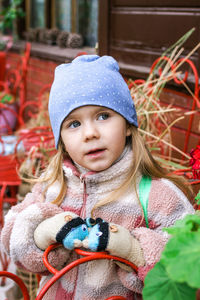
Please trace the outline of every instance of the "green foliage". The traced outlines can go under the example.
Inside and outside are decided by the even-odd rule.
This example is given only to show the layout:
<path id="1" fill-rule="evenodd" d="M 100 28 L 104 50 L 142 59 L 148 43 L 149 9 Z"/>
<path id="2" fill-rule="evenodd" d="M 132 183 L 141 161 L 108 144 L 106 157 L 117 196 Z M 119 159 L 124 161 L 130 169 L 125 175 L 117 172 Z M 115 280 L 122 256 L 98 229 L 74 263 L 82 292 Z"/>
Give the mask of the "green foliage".
<path id="1" fill-rule="evenodd" d="M 195 300 L 196 298 L 196 289 L 189 287 L 187 284 L 183 283 L 178 283 L 171 279 L 164 266 L 161 262 L 158 262 L 155 266 L 147 275 L 145 279 L 143 293 L 143 300 Z"/>
<path id="2" fill-rule="evenodd" d="M 0 51 L 5 50 L 6 46 L 6 42 L 1 40 L 0 41 Z"/>
<path id="3" fill-rule="evenodd" d="M 163 230 L 168 232 L 170 234 L 176 236 L 182 233 L 197 231 L 199 231 L 200 227 L 200 216 L 198 211 L 196 211 L 196 213 L 192 215 L 187 215 L 185 218 L 181 220 L 177 220 L 174 226 L 169 228 L 164 228 Z"/>
<path id="4" fill-rule="evenodd" d="M 3 92 L 0 92 L 0 103 L 7 104 L 15 102 L 14 101 L 14 99 L 13 95 Z"/>
<path id="5" fill-rule="evenodd" d="M 21 7 L 18 7 L 21 5 L 22 1 L 23 0 L 12 0 L 9 6 L 2 10 L 2 11 L 0 14 L 0 30 L 2 31 L 7 28 L 12 28 L 13 22 L 15 20 L 19 17 L 24 17 L 25 14 Z"/>
<path id="6" fill-rule="evenodd" d="M 199 191 L 195 198 L 196 203 L 199 205 L 200 203 L 200 191 Z"/>
<path id="7" fill-rule="evenodd" d="M 196 213 L 192 215 L 187 215 L 184 219 L 176 221 L 174 227 L 162 229 L 167 232 L 171 235 L 171 236 L 162 253 L 160 261 L 155 266 L 147 275 L 145 279 L 143 293 L 143 300 L 191 300 L 196 299 L 196 293 L 197 289 L 200 289 L 200 214 L 197 210 Z M 200 191 L 197 195 L 197 200 L 200 200 Z"/>
<path id="8" fill-rule="evenodd" d="M 161 259 L 171 279 L 176 282 L 187 283 L 191 287 L 200 288 L 200 235 L 199 230 L 192 232 L 183 232 L 180 234 L 178 234 L 169 240 L 164 251 Z"/>

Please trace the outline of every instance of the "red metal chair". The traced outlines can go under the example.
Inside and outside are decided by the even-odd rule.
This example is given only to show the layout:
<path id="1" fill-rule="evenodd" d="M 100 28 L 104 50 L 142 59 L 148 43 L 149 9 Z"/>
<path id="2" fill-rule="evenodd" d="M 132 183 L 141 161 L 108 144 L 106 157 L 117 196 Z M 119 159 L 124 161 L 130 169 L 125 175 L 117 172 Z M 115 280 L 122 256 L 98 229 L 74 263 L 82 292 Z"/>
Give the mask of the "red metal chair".
<path id="1" fill-rule="evenodd" d="M 24 53 L 21 57 L 21 59 L 18 64 L 16 69 L 14 70 L 12 70 L 12 69 L 7 72 L 5 82 L 7 87 L 11 94 L 16 95 L 20 88 L 22 90 L 20 94 L 21 98 L 20 99 L 20 105 L 23 105 L 24 101 L 25 103 L 26 95 L 26 81 L 28 66 L 30 56 L 31 48 L 31 43 L 27 42 L 25 45 L 25 48 Z"/>
<path id="2" fill-rule="evenodd" d="M 46 160 L 53 152 L 55 150 L 53 140 L 53 136 L 52 132 L 48 126 L 42 126 L 36 127 L 29 129 L 25 127 L 17 133 L 18 140 L 14 147 L 13 154 L 9 155 L 5 155 L 5 149 L 6 145 L 4 144 L 3 137 L 0 140 L 2 152 L 0 154 L 0 185 L 1 189 L 0 198 L 0 225 L 3 225 L 3 203 L 8 202 L 11 204 L 17 204 L 17 187 L 22 183 L 19 177 L 16 169 L 27 157 L 31 150 L 32 152 L 32 158 L 35 157 L 40 159 L 42 168 L 44 167 L 45 163 L 43 159 L 45 156 Z M 20 114 L 18 115 L 18 119 L 22 125 L 26 124 L 23 117 L 22 117 L 26 108 L 30 108 L 34 107 L 38 110 L 41 105 L 43 95 L 50 89 L 50 85 L 45 85 L 39 93 L 38 97 L 38 101 L 31 101 L 24 103 L 20 109 Z M 23 144 L 23 152 L 20 147 L 20 156 L 18 156 L 19 144 Z M 46 154 L 44 157 L 41 153 L 41 151 L 46 149 Z M 0 109 L 5 107 L 3 104 L 0 104 Z M 35 114 L 31 113 L 30 117 L 34 118 Z M 18 114 L 13 110 L 13 116 Z M 9 129 L 9 124 L 4 123 L 7 125 L 7 129 Z M 11 197 L 6 196 L 11 194 Z M 11 108 L 8 110 L 12 112 Z M 30 149 L 33 148 L 34 152 Z"/>
<path id="3" fill-rule="evenodd" d="M 7 209 L 12 205 L 15 205 L 17 202 L 17 190 L 18 186 L 22 183 L 17 173 L 16 166 L 17 168 L 17 162 L 14 156 L 13 155 L 5 156 L 0 155 L 0 231 L 3 226 L 4 222 L 4 215 L 5 207 L 4 209 L 5 204 L 9 205 Z M 0 261 L 2 268 L 3 271 L 7 271 L 10 263 L 10 259 L 4 252 L 3 254 L 0 250 Z M 1 283 L 2 286 L 5 282 L 5 277 L 3 277 Z"/>
<path id="4" fill-rule="evenodd" d="M 21 183 L 21 181 L 18 175 L 17 170 L 17 161 L 13 154 L 8 156 L 0 156 L 0 208 L 0 225 L 2 228 L 3 224 L 3 207 L 4 203 L 9 203 L 7 204 L 13 205 L 17 203 L 16 193 L 17 189 L 17 188 Z"/>
<path id="5" fill-rule="evenodd" d="M 0 51 L 0 81 L 4 81 L 5 80 L 6 66 L 6 55 L 5 51 Z"/>
<path id="6" fill-rule="evenodd" d="M 22 56 L 18 66 L 17 66 L 16 70 L 9 70 L 5 75 L 5 80 L 0 80 L 0 93 L 4 92 L 5 94 L 12 95 L 14 99 L 19 98 L 19 101 L 15 101 L 12 105 L 6 104 L 1 103 L 0 112 L 0 116 L 1 120 L 0 125 L 0 134 L 3 134 L 13 132 L 16 126 L 20 126 L 23 122 L 21 110 L 25 102 L 26 96 L 26 81 L 28 64 L 30 56 L 31 45 L 30 43 L 26 43 L 24 55 Z"/>
<path id="7" fill-rule="evenodd" d="M 44 168 L 45 163 L 43 154 L 41 155 L 40 149 L 46 147 L 47 151 L 46 159 L 49 154 L 50 156 L 49 149 L 51 144 L 53 146 L 53 136 L 51 131 L 47 127 L 38 128 L 34 128 L 25 132 L 21 133 L 20 137 L 15 145 L 14 154 L 10 155 L 5 155 L 0 155 L 0 227 L 3 227 L 4 219 L 5 203 L 10 205 L 14 205 L 18 202 L 17 196 L 18 188 L 21 183 L 17 170 L 21 163 L 25 160 L 29 152 L 32 160 L 37 159 L 35 160 L 40 161 L 40 168 Z M 2 272 L 7 272 L 10 261 L 6 254 L 0 251 L 0 261 L 2 268 Z M 20 149 L 20 157 L 17 156 L 18 147 L 20 143 L 23 143 L 24 150 L 22 154 Z M 15 280 L 16 278 L 16 283 L 21 282 L 13 274 L 9 275 Z M 2 154 L 3 154 L 4 150 L 4 143 L 2 139 L 0 139 L 2 146 Z M 3 276 L 1 284 L 5 284 L 5 276 Z M 35 168 L 34 170 L 29 170 L 34 174 L 35 172 Z M 53 148 L 52 151 L 55 149 Z"/>
<path id="8" fill-rule="evenodd" d="M 20 121 L 22 126 L 26 123 L 27 119 L 36 118 L 38 114 L 38 113 L 42 108 L 44 111 L 43 105 L 44 107 L 44 98 L 48 95 L 50 90 L 51 84 L 45 84 L 38 93 L 37 100 L 31 101 L 32 100 L 26 101 L 20 106 L 19 111 Z M 48 111 L 48 107 L 46 107 L 45 110 L 46 110 L 46 114 L 45 118 L 47 119 Z M 46 100 L 46 104 L 48 103 Z M 46 119 L 46 123 L 48 122 Z"/>
<path id="9" fill-rule="evenodd" d="M 2 210 L 3 206 L 1 204 L 5 199 L 5 195 L 6 189 L 10 188 L 12 194 L 12 198 L 16 198 L 16 193 L 14 197 L 14 191 L 16 191 L 16 188 L 21 182 L 17 173 L 16 168 L 26 157 L 31 148 L 32 147 L 36 147 L 39 149 L 44 148 L 48 151 L 51 146 L 53 149 L 53 137 L 52 132 L 48 126 L 44 126 L 36 127 L 29 129 L 25 127 L 25 115 L 27 112 L 28 117 L 35 118 L 42 104 L 42 98 L 46 92 L 48 92 L 50 88 L 50 84 L 44 86 L 40 91 L 38 95 L 38 101 L 28 101 L 22 104 L 18 112 L 2 103 L 0 103 L 0 111 L 4 109 L 13 115 L 18 121 L 18 123 L 22 129 L 17 132 L 18 141 L 15 146 L 13 153 L 14 156 L 5 156 L 4 150 L 6 146 L 3 141 L 3 137 L 0 139 L 1 147 L 3 150 L 0 154 L 0 186 L 2 186 L 1 192 L 0 215 L 0 221 L 2 224 Z M 23 62 L 24 66 L 24 72 L 23 76 L 25 76 L 25 72 L 27 67 L 28 60 L 30 53 L 30 46 L 29 44 L 28 50 L 25 57 Z M 24 148 L 24 153 L 25 154 L 21 155 L 22 161 L 17 155 L 18 147 L 21 141 L 23 142 Z M 5 116 L 4 124 L 0 131 L 6 128 L 9 133 L 13 133 L 12 130 L 13 130 Z M 6 85 L 2 83 L 3 87 L 9 89 Z M 13 181 L 13 187 L 10 185 Z M 36 109 L 35 113 L 31 112 Z M 50 155 L 49 151 L 47 154 Z M 27 109 L 29 111 L 24 111 Z"/>
<path id="10" fill-rule="evenodd" d="M 24 300 L 30 300 L 30 298 L 28 292 L 28 291 L 25 284 L 23 283 L 22 279 L 21 279 L 16 275 L 10 272 L 6 271 L 0 271 L 0 277 L 7 278 L 9 278 L 13 280 L 20 288 L 21 289 Z M 1 299 L 4 300 L 9 300 L 7 299 Z"/>
<path id="11" fill-rule="evenodd" d="M 59 271 L 57 270 L 49 264 L 48 259 L 48 255 L 50 251 L 58 247 L 63 246 L 59 244 L 55 244 L 50 246 L 49 246 L 44 253 L 43 260 L 44 263 L 48 270 L 54 275 L 45 285 L 41 290 L 35 300 L 41 300 L 50 287 L 65 274 L 72 269 L 77 266 L 86 262 L 96 260 L 105 259 L 118 261 L 127 265 L 131 267 L 135 273 L 136 271 L 137 273 L 137 267 L 132 263 L 122 258 L 115 256 L 109 255 L 108 253 L 104 252 L 94 252 L 84 251 L 80 249 L 75 249 L 76 253 L 84 257 L 82 257 L 71 263 Z M 28 291 L 23 282 L 18 276 L 9 272 L 1 271 L 0 272 L 0 276 L 7 277 L 13 279 L 19 286 L 22 292 L 24 299 L 24 300 L 28 300 L 30 299 L 28 293 Z M 116 295 L 110 297 L 104 300 L 126 300 L 126 298 L 122 296 L 118 296 Z"/>
<path id="12" fill-rule="evenodd" d="M 54 141 L 53 134 L 50 127 L 46 126 L 39 126 L 41 127 L 36 127 L 28 129 L 21 130 L 17 143 L 16 143 L 14 152 L 19 167 L 26 159 L 33 161 L 32 168 L 34 169 L 29 170 L 29 175 L 37 175 L 35 173 L 36 169 L 43 170 L 47 164 L 50 158 L 55 152 Z M 22 143 L 23 145 L 23 152 L 17 146 Z M 34 165 L 34 159 L 36 162 L 38 166 Z M 18 148 L 19 150 L 19 156 L 18 153 Z"/>

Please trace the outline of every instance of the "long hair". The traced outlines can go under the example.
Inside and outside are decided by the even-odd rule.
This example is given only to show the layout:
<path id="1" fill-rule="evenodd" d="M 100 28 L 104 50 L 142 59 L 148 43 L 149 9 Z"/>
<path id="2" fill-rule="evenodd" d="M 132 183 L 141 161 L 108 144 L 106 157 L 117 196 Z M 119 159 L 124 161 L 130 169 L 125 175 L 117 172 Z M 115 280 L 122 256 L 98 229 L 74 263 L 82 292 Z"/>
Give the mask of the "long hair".
<path id="1" fill-rule="evenodd" d="M 126 191 L 129 186 L 133 186 L 135 190 L 138 201 L 141 207 L 138 195 L 136 185 L 136 175 L 138 171 L 143 175 L 149 176 L 155 179 L 162 178 L 168 179 L 172 182 L 190 199 L 193 193 L 191 188 L 188 184 L 187 180 L 180 176 L 177 176 L 173 174 L 170 174 L 168 170 L 161 167 L 155 160 L 145 144 L 143 139 L 138 130 L 135 126 L 130 126 L 132 146 L 132 150 L 134 154 L 134 158 L 132 162 L 130 170 L 125 181 L 114 191 L 109 194 L 105 199 L 101 200 L 94 206 L 92 210 L 92 214 L 94 214 L 95 209 L 112 202 L 116 200 Z"/>
<path id="2" fill-rule="evenodd" d="M 153 178 L 164 178 L 169 180 L 175 184 L 189 199 L 192 195 L 192 190 L 187 181 L 182 177 L 171 174 L 169 174 L 169 171 L 161 167 L 155 160 L 146 146 L 143 139 L 138 130 L 134 125 L 130 125 L 132 148 L 134 154 L 134 158 L 131 165 L 130 170 L 125 180 L 117 189 L 112 192 L 105 198 L 101 200 L 94 206 L 92 210 L 92 215 L 95 209 L 117 200 L 127 189 L 129 186 L 133 186 L 135 190 L 139 202 L 136 186 L 136 176 L 139 172 L 143 175 L 149 176 Z M 62 167 L 63 161 L 66 157 L 69 157 L 64 148 L 63 140 L 59 140 L 58 150 L 56 154 L 51 160 L 49 165 L 43 174 L 40 178 L 33 180 L 36 182 L 47 182 L 44 192 L 45 193 L 50 186 L 56 181 L 60 181 L 60 189 L 59 193 L 57 197 L 52 203 L 59 205 L 61 204 L 67 192 L 67 184 Z"/>
<path id="3" fill-rule="evenodd" d="M 29 182 L 32 183 L 44 183 L 45 188 L 44 188 L 43 192 L 44 196 L 49 187 L 55 183 L 57 180 L 60 184 L 60 190 L 58 196 L 51 202 L 58 205 L 59 206 L 62 202 L 67 192 L 67 180 L 64 175 L 63 166 L 62 168 L 63 162 L 63 161 L 67 156 L 62 140 L 60 140 L 58 146 L 58 150 L 56 154 L 52 157 L 49 164 L 46 168 L 45 170 L 39 178 L 30 178 L 32 179 L 23 178 L 24 180 Z"/>

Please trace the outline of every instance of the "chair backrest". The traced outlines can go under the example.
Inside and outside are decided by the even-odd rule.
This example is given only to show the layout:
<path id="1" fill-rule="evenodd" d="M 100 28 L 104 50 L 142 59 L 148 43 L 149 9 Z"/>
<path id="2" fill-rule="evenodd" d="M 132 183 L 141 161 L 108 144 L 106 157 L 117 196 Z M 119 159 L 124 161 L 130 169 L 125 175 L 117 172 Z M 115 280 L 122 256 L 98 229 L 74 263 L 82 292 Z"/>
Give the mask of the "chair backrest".
<path id="1" fill-rule="evenodd" d="M 5 80 L 6 66 L 6 53 L 3 51 L 1 51 L 0 54 L 0 81 L 4 81 Z"/>
<path id="2" fill-rule="evenodd" d="M 31 43 L 27 42 L 25 45 L 25 49 L 24 53 L 21 57 L 16 69 L 12 69 L 7 72 L 5 80 L 8 86 L 9 90 L 11 94 L 16 95 L 19 89 L 26 89 L 26 78 L 29 60 L 30 59 L 31 47 Z M 25 99 L 24 97 L 24 99 L 20 99 L 20 104 L 23 104 Z"/>
<path id="3" fill-rule="evenodd" d="M 43 258 L 43 261 L 48 270 L 54 275 L 43 287 L 36 298 L 36 300 L 41 300 L 50 287 L 65 274 L 71 270 L 75 267 L 81 264 L 85 263 L 89 261 L 104 259 L 113 260 L 123 263 L 128 266 L 135 272 L 137 272 L 138 268 L 132 263 L 122 258 L 115 256 L 113 256 L 105 252 L 92 252 L 86 251 L 79 249 L 75 249 L 75 253 L 84 256 L 69 264 L 59 271 L 57 270 L 49 264 L 48 259 L 48 254 L 54 249 L 63 245 L 58 244 L 55 244 L 50 246 L 45 250 Z M 118 299 L 125 300 L 126 300 L 126 298 L 121 296 L 113 296 L 111 297 L 104 300 Z"/>
<path id="4" fill-rule="evenodd" d="M 53 275 L 53 277 L 43 286 L 35 300 L 41 300 L 52 285 L 64 275 L 75 267 L 81 264 L 85 263 L 89 261 L 104 259 L 113 260 L 120 262 L 127 265 L 128 266 L 133 269 L 134 272 L 137 272 L 138 268 L 132 263 L 126 260 L 119 257 L 113 256 L 105 252 L 92 252 L 84 251 L 80 249 L 75 249 L 75 250 L 78 254 L 83 256 L 66 266 L 62 269 L 61 270 L 57 270 L 49 264 L 48 259 L 48 254 L 54 249 L 61 246 L 63 246 L 59 244 L 56 244 L 49 246 L 44 253 L 43 260 L 44 263 L 47 268 Z M 20 288 L 22 292 L 24 299 L 25 300 L 30 300 L 29 293 L 28 295 L 28 290 L 21 279 L 16 275 L 6 271 L 0 271 L 0 276 L 8 277 L 9 278 L 15 281 Z M 126 300 L 126 298 L 122 296 L 114 295 L 104 300 Z"/>
<path id="5" fill-rule="evenodd" d="M 0 134 L 8 133 L 9 134 L 15 130 L 17 124 L 23 124 L 23 117 L 21 114 L 21 110 L 25 102 L 26 98 L 26 81 L 27 69 L 30 56 L 31 44 L 26 42 L 24 55 L 22 56 L 18 66 L 15 70 L 9 70 L 5 75 L 4 80 L 0 81 L 0 105 L 1 103 L 0 112 Z M 2 101 L 5 97 L 9 98 L 13 98 L 12 101 L 6 102 L 8 103 Z"/>

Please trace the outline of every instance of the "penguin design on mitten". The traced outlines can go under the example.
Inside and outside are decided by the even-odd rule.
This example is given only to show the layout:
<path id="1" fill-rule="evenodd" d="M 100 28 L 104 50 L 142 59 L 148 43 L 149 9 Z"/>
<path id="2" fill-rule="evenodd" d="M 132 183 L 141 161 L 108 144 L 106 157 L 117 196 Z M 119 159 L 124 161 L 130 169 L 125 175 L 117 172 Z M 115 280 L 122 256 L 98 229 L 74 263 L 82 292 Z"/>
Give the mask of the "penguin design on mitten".
<path id="1" fill-rule="evenodd" d="M 124 228 L 124 227 L 117 224 L 101 221 L 92 227 L 87 238 L 82 241 L 82 246 L 93 251 L 108 251 L 112 255 L 120 257 L 125 259 L 133 263 L 137 266 L 143 266 L 145 263 L 142 250 L 138 241 L 131 234 L 128 229 Z M 121 267 L 127 270 L 131 271 L 130 268 L 120 263 L 118 263 Z"/>
<path id="2" fill-rule="evenodd" d="M 101 220 L 101 222 L 96 222 L 97 224 L 92 227 L 89 233 L 89 236 L 83 242 L 83 246 L 86 248 L 88 248 L 93 251 L 104 251 L 106 250 L 108 245 L 109 229 L 109 225 L 108 223 Z"/>
<path id="3" fill-rule="evenodd" d="M 67 216 L 64 218 L 68 220 L 68 221 L 59 231 L 56 236 L 56 241 L 62 243 L 64 247 L 70 250 L 75 249 L 73 248 L 78 247 L 82 246 L 82 245 L 81 241 L 85 239 L 88 234 L 88 229 L 86 223 L 81 217 L 71 218 L 71 216 Z"/>

